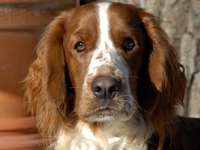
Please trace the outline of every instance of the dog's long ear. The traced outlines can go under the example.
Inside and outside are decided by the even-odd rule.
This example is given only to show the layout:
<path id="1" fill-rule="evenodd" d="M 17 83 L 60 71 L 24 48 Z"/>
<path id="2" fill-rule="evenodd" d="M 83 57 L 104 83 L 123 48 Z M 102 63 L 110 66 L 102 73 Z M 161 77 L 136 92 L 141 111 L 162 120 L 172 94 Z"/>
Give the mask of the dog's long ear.
<path id="1" fill-rule="evenodd" d="M 46 29 L 38 45 L 37 50 L 37 58 L 31 66 L 28 75 L 26 79 L 25 92 L 25 99 L 30 110 L 35 113 L 39 129 L 41 129 L 42 134 L 46 137 L 51 136 L 58 129 L 61 123 L 61 117 L 65 115 L 66 116 L 67 110 L 66 101 L 67 97 L 66 84 L 66 75 L 67 73 L 65 63 L 65 59 L 63 47 L 63 36 L 65 32 L 65 21 L 69 15 L 66 13 L 62 13 L 59 17 L 55 18 Z"/>
<path id="2" fill-rule="evenodd" d="M 144 27 L 144 29 L 147 35 L 147 41 L 145 50 L 145 54 L 143 67 L 141 73 L 141 77 L 145 80 L 143 83 L 143 87 L 139 87 L 140 98 L 139 102 L 143 108 L 147 110 L 146 117 L 150 119 L 153 123 L 156 130 L 161 134 L 164 130 L 164 126 L 172 120 L 175 114 L 177 104 L 183 104 L 183 99 L 185 91 L 186 83 L 186 78 L 184 74 L 184 70 L 183 66 L 179 63 L 175 49 L 169 44 L 168 38 L 166 34 L 157 22 L 154 16 L 150 14 L 145 12 L 141 9 L 138 9 L 136 12 L 142 20 Z"/>

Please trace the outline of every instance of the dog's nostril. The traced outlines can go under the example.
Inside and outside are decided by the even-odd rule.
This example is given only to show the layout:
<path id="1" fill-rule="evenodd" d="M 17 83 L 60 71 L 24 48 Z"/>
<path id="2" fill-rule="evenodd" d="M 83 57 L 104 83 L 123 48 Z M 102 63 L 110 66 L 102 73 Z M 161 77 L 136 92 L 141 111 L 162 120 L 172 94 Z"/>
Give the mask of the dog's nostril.
<path id="1" fill-rule="evenodd" d="M 111 86 L 113 87 L 110 87 L 108 92 L 111 93 L 114 91 L 115 91 L 116 87 L 115 89 L 115 86 Z"/>
<path id="2" fill-rule="evenodd" d="M 119 80 L 114 79 L 113 84 L 114 85 L 109 88 L 109 92 L 118 91 L 120 90 L 121 85 L 121 81 Z"/>
<path id="3" fill-rule="evenodd" d="M 109 99 L 115 96 L 115 93 L 120 90 L 121 86 L 121 81 L 114 79 L 116 78 L 106 77 L 97 77 L 99 78 L 95 78 L 92 82 L 91 87 L 93 93 L 97 98 L 104 99 Z"/>
<path id="4" fill-rule="evenodd" d="M 102 88 L 98 86 L 95 88 L 95 92 L 97 92 L 97 93 L 101 91 L 102 89 Z"/>
<path id="5" fill-rule="evenodd" d="M 103 95 L 103 91 L 104 92 L 102 88 L 103 87 L 98 86 L 94 88 L 94 91 L 93 91 L 96 96 L 100 96 Z"/>

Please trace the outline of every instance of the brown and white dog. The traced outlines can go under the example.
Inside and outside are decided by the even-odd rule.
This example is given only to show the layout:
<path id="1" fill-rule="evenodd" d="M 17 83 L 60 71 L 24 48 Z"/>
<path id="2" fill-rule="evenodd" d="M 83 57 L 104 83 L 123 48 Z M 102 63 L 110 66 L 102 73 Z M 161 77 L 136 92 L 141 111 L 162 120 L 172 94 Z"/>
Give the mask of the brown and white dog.
<path id="1" fill-rule="evenodd" d="M 129 5 L 117 3 L 106 3 L 95 3 L 72 9 L 63 13 L 52 21 L 46 30 L 37 48 L 38 56 L 30 68 L 29 74 L 26 79 L 26 91 L 25 95 L 29 108 L 36 116 L 39 128 L 44 138 L 51 138 L 50 143 L 45 144 L 47 149 L 64 150 L 122 150 L 171 149 L 192 150 L 200 148 L 198 122 L 193 119 L 188 119 L 180 117 L 176 117 L 176 106 L 183 103 L 184 92 L 186 85 L 186 80 L 183 66 L 179 63 L 174 49 L 170 44 L 165 33 L 156 21 L 155 17 L 139 8 Z"/>

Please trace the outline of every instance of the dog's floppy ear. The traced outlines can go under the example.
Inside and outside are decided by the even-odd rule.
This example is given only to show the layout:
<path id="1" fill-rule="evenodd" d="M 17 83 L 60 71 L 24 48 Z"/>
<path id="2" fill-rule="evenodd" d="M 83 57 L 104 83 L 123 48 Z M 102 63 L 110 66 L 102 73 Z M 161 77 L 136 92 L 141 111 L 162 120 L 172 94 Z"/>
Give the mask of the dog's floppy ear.
<path id="1" fill-rule="evenodd" d="M 28 75 L 26 79 L 25 92 L 25 99 L 30 110 L 35 113 L 38 124 L 38 128 L 41 129 L 42 133 L 45 137 L 50 136 L 58 129 L 62 119 L 61 118 L 62 116 L 67 115 L 66 101 L 67 97 L 66 84 L 66 75 L 67 73 L 65 64 L 66 64 L 63 47 L 63 38 L 65 31 L 65 21 L 68 17 L 68 13 L 63 12 L 61 15 L 54 19 L 46 29 L 38 45 L 37 50 L 37 58 L 31 66 Z"/>
<path id="2" fill-rule="evenodd" d="M 168 38 L 166 34 L 157 22 L 154 16 L 150 14 L 145 12 L 141 9 L 139 9 L 135 12 L 139 15 L 144 26 L 144 30 L 147 36 L 147 40 L 144 57 L 144 62 L 143 67 L 141 73 L 141 77 L 145 80 L 142 84 L 143 87 L 139 87 L 138 91 L 140 92 L 139 98 L 139 102 L 142 107 L 147 111 L 145 114 L 148 119 L 153 123 L 155 129 L 159 132 L 164 132 L 164 126 L 172 120 L 175 114 L 176 108 L 175 108 L 177 104 L 183 104 L 183 99 L 185 91 L 186 83 L 186 78 L 184 74 L 184 70 L 183 66 L 179 62 L 175 49 L 169 44 Z"/>

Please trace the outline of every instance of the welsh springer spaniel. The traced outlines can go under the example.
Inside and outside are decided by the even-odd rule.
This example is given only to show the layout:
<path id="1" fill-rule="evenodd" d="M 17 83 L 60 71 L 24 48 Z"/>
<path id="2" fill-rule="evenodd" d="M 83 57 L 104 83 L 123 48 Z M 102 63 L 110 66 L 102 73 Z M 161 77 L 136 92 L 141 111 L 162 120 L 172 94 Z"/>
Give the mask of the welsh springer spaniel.
<path id="1" fill-rule="evenodd" d="M 40 131 L 44 138 L 51 138 L 50 142 L 46 142 L 46 148 L 50 150 L 122 150 L 171 149 L 190 149 L 191 145 L 197 149 L 200 143 L 198 138 L 200 132 L 197 127 L 191 125 L 197 125 L 197 120 L 180 117 L 176 117 L 176 106 L 183 103 L 184 92 L 186 85 L 186 80 L 183 67 L 178 61 L 175 50 L 170 44 L 165 33 L 156 21 L 155 17 L 141 9 L 130 5 L 117 3 L 106 3 L 94 3 L 69 10 L 63 13 L 52 21 L 46 30 L 37 48 L 38 56 L 30 68 L 29 74 L 26 79 L 26 91 L 25 95 L 29 108 L 36 117 Z M 191 129 L 197 129 L 193 133 L 191 138 L 189 133 Z"/>

